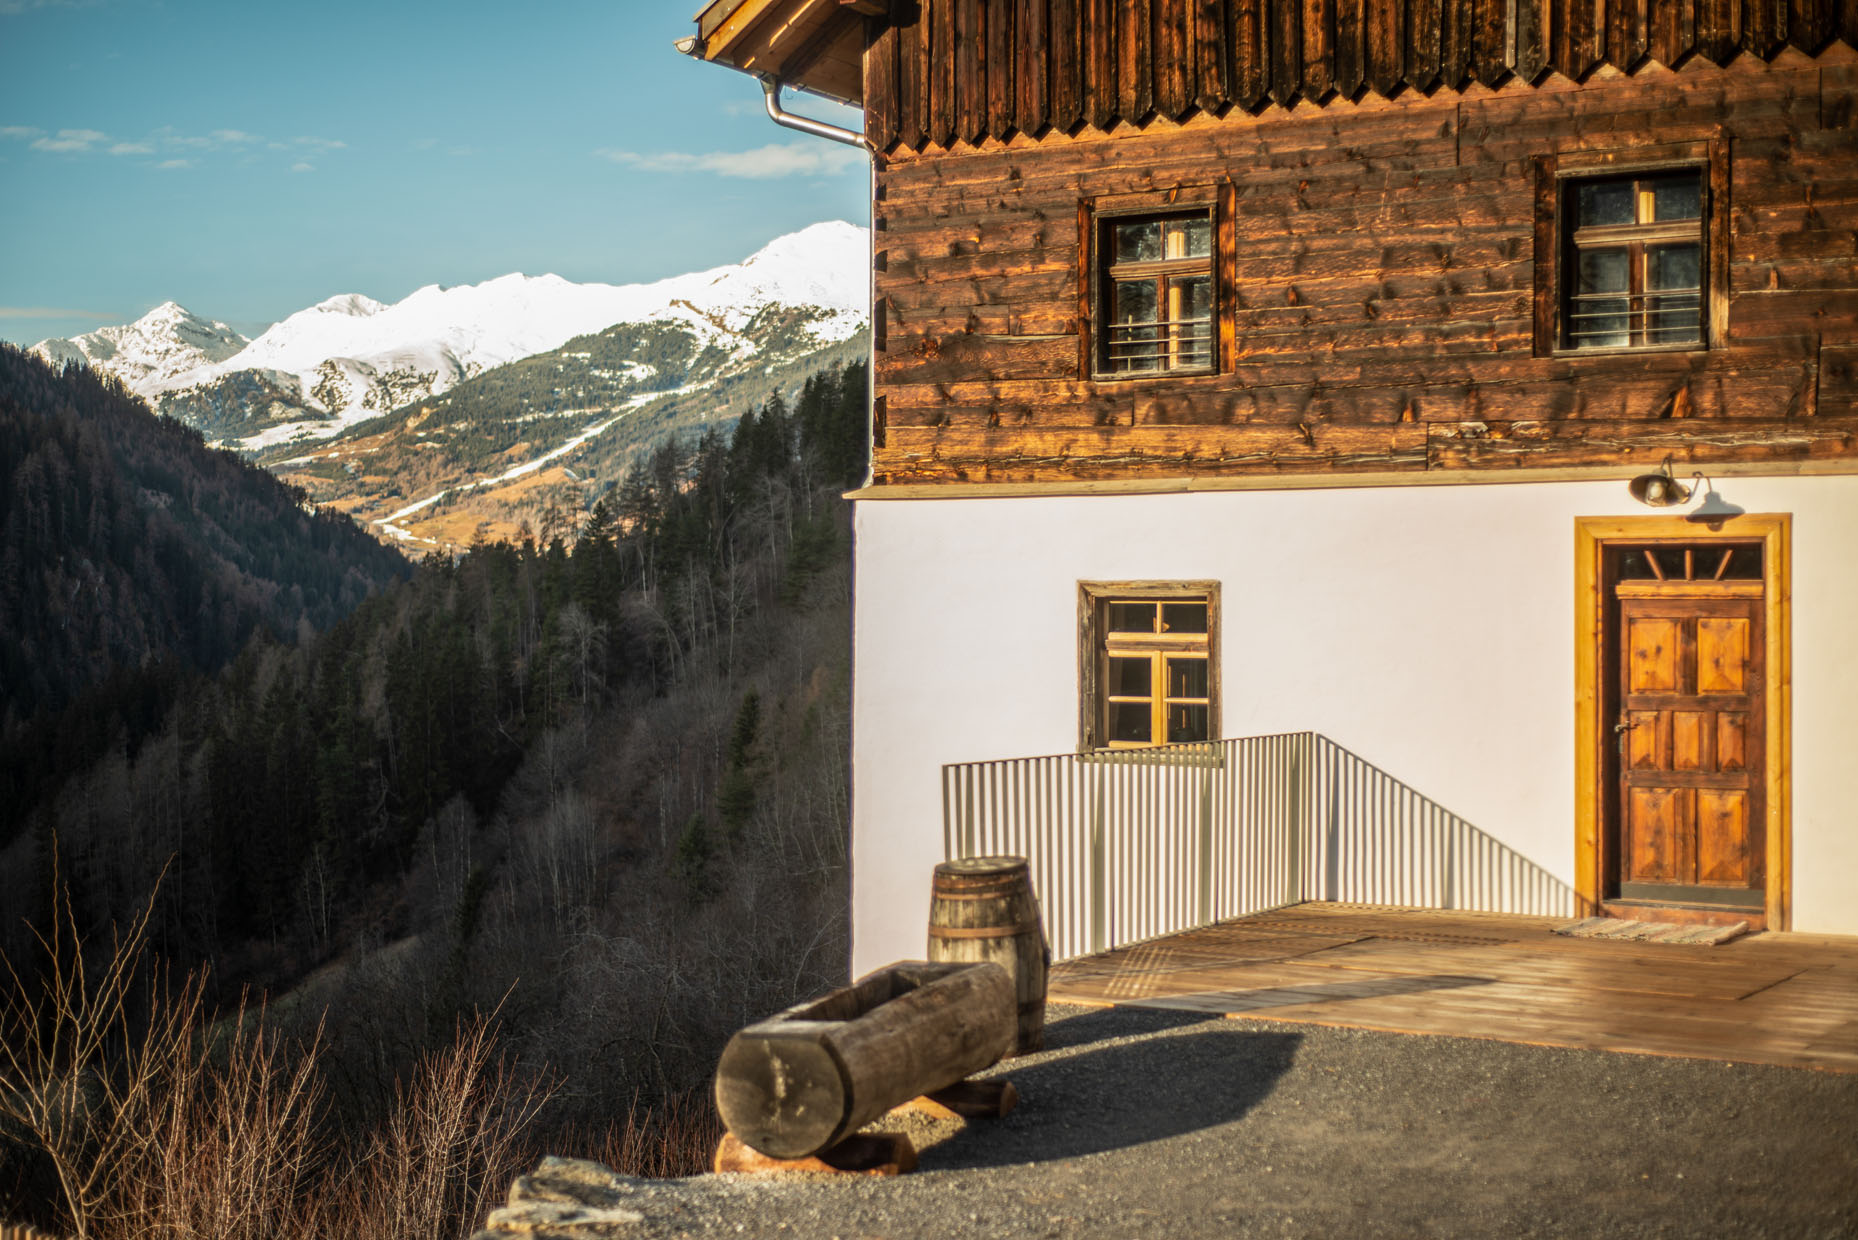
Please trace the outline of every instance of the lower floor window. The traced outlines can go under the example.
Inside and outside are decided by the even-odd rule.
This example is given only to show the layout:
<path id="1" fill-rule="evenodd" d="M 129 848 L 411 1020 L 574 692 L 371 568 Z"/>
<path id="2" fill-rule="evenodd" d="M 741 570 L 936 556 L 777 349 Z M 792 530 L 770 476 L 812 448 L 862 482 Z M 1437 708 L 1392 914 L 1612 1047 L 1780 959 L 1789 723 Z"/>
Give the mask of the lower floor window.
<path id="1" fill-rule="evenodd" d="M 1085 583 L 1080 589 L 1085 650 L 1080 651 L 1083 687 L 1082 742 L 1085 749 L 1116 749 L 1208 741 L 1217 737 L 1216 645 L 1217 584 Z"/>

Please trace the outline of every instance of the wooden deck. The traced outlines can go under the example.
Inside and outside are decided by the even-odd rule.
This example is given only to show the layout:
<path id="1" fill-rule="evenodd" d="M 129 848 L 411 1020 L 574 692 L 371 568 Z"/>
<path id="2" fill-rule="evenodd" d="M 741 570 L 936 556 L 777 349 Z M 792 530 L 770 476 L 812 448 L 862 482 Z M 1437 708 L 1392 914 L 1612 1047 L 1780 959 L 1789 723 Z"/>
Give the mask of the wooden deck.
<path id="1" fill-rule="evenodd" d="M 1716 947 L 1574 939 L 1550 933 L 1565 919 L 1308 902 L 1061 964 L 1053 968 L 1048 995 L 1054 1002 L 1168 1008 L 1250 1018 L 1858 1072 L 1858 938 L 1774 933 L 1753 935 Z"/>

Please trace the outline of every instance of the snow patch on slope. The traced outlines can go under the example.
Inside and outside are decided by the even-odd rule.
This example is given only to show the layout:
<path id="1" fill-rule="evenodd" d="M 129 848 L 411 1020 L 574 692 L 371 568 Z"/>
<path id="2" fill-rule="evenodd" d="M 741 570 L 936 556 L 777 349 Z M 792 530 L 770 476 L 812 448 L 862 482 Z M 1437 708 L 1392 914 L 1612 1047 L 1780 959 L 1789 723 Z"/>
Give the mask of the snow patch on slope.
<path id="1" fill-rule="evenodd" d="M 131 324 L 101 328 L 72 338 L 54 338 L 41 341 L 30 349 L 54 364 L 82 362 L 115 375 L 132 391 L 146 398 L 197 381 L 193 377 L 239 354 L 251 342 L 226 324 L 196 316 L 173 301 L 167 301 Z"/>

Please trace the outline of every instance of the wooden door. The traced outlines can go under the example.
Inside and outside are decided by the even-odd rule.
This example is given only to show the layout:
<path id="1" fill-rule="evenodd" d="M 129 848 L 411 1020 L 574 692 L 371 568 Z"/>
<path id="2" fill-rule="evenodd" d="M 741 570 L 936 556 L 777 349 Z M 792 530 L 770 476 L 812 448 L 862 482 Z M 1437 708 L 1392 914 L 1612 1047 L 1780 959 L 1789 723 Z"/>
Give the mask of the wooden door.
<path id="1" fill-rule="evenodd" d="M 1705 544 L 1666 549 L 1667 568 L 1691 570 L 1616 581 L 1619 781 L 1611 897 L 1625 903 L 1760 911 L 1765 904 L 1765 611 L 1762 581 L 1698 577 L 1696 564 L 1729 563 L 1731 549 Z"/>

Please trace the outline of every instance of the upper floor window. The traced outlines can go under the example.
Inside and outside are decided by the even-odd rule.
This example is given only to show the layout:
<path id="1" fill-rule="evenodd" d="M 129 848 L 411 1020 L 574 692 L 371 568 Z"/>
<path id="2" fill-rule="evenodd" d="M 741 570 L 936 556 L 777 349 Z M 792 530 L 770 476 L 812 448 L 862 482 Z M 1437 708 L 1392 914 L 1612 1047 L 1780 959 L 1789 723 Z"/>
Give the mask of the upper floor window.
<path id="1" fill-rule="evenodd" d="M 1575 350 L 1703 345 L 1704 339 L 1704 180 L 1701 168 L 1570 179 L 1563 184 L 1561 347 Z"/>
<path id="2" fill-rule="evenodd" d="M 1214 365 L 1213 227 L 1210 208 L 1186 213 L 1106 216 L 1100 219 L 1098 241 L 1100 266 L 1098 282 L 1103 328 L 1096 367 L 1100 375 L 1115 376 L 1211 371 Z"/>

